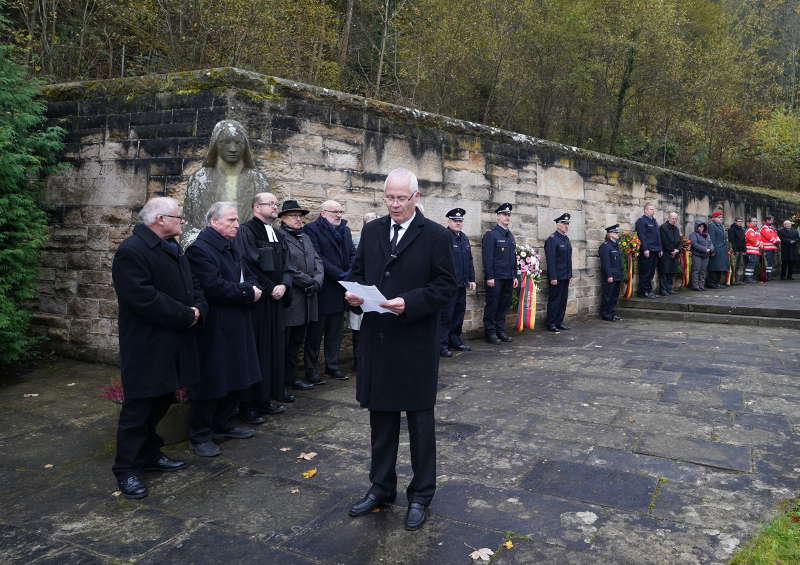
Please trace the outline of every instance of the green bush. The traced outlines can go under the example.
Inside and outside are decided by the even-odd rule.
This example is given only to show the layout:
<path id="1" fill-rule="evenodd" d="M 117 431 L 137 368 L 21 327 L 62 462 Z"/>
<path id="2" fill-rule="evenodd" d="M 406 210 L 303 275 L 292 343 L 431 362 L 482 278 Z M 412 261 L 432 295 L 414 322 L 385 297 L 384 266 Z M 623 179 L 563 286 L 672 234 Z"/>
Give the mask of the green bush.
<path id="1" fill-rule="evenodd" d="M 38 92 L 36 83 L 26 77 L 26 70 L 12 61 L 11 45 L 0 45 L 0 364 L 15 361 L 24 357 L 33 340 L 27 333 L 30 315 L 30 300 L 36 297 L 40 252 L 47 239 L 47 217 L 38 202 L 43 178 L 55 167 L 62 144 L 63 129 L 56 127 L 43 128 L 44 116 L 44 105 L 36 99 Z M 8 33 L 6 21 L 0 17 L 0 37 Z"/>

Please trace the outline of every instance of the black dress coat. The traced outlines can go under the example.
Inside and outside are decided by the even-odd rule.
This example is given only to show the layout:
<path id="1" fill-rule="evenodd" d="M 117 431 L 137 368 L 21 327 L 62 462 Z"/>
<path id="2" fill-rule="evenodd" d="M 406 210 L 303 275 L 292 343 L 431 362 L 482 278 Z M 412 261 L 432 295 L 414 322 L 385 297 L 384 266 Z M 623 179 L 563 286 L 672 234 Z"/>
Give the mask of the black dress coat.
<path id="1" fill-rule="evenodd" d="M 732 223 L 728 230 L 728 240 L 732 250 L 736 253 L 746 253 L 745 236 L 745 229 L 735 223 Z"/>
<path id="2" fill-rule="evenodd" d="M 338 241 L 333 232 L 333 226 L 321 216 L 314 221 L 308 224 L 303 228 L 305 233 L 309 235 L 323 263 L 324 269 L 324 282 L 318 298 L 319 315 L 325 315 L 343 312 L 345 308 L 344 289 L 339 282 L 349 273 L 355 254 L 351 232 L 347 225 L 346 220 L 342 220 L 342 242 Z"/>
<path id="3" fill-rule="evenodd" d="M 674 274 L 680 272 L 680 266 L 679 259 L 682 251 L 681 246 L 681 237 L 678 227 L 665 221 L 659 228 L 659 234 L 663 253 L 659 260 L 659 269 L 662 274 Z M 672 250 L 678 250 L 679 254 L 671 255 Z"/>
<path id="4" fill-rule="evenodd" d="M 261 376 L 252 317 L 254 312 L 254 277 L 246 271 L 244 282 L 240 282 L 243 265 L 232 241 L 227 240 L 210 227 L 205 227 L 194 242 L 186 249 L 196 283 L 203 291 L 210 306 L 208 317 L 198 336 L 198 344 L 200 348 L 201 380 L 190 392 L 190 397 L 197 399 L 214 399 L 226 396 L 229 392 L 244 390 L 261 380 Z"/>
<path id="5" fill-rule="evenodd" d="M 297 236 L 289 232 L 282 224 L 278 231 L 281 236 L 287 243 L 289 255 L 289 263 L 292 273 L 293 283 L 289 290 L 291 294 L 291 303 L 287 310 L 286 326 L 299 326 L 318 321 L 318 293 L 323 283 L 324 274 L 322 262 L 313 244 L 307 234 L 301 233 Z"/>
<path id="6" fill-rule="evenodd" d="M 781 241 L 781 261 L 790 262 L 798 261 L 798 243 L 800 240 L 800 235 L 797 228 L 782 228 L 776 231 Z"/>
<path id="7" fill-rule="evenodd" d="M 730 266 L 730 260 L 728 254 L 728 237 L 724 226 L 720 223 L 711 220 L 708 225 L 708 234 L 714 246 L 714 253 L 709 260 L 709 271 L 727 272 Z"/>
<path id="8" fill-rule="evenodd" d="M 143 224 L 134 226 L 133 234 L 119 246 L 112 263 L 112 277 L 119 304 L 118 314 L 122 385 L 126 399 L 150 398 L 170 394 L 180 387 L 194 385 L 200 378 L 196 338 L 198 326 L 208 316 L 208 307 L 201 290 L 193 281 L 189 263 L 178 246 L 168 243 Z M 194 313 L 190 307 L 197 307 L 201 312 L 200 322 L 193 327 Z"/>
<path id="9" fill-rule="evenodd" d="M 438 376 L 439 354 L 438 327 L 439 311 L 456 291 L 450 237 L 445 228 L 427 219 L 418 211 L 399 242 L 394 257 L 390 252 L 390 216 L 385 216 L 364 226 L 349 280 L 377 287 L 387 299 L 402 297 L 405 301 L 405 312 L 401 314 L 366 312 L 363 319 L 358 345 L 357 365 L 357 398 L 361 406 L 376 411 L 415 411 L 431 409 L 435 404 Z"/>

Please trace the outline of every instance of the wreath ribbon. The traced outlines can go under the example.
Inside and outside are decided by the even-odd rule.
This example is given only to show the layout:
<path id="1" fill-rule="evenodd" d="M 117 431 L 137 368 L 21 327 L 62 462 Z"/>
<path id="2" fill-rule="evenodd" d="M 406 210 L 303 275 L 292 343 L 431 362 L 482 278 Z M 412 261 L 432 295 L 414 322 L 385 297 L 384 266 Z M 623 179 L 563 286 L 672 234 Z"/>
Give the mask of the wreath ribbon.
<path id="1" fill-rule="evenodd" d="M 520 289 L 520 294 L 518 306 L 518 313 L 516 331 L 521 332 L 527 329 L 533 330 L 535 325 L 535 318 L 537 298 L 537 288 L 536 281 L 526 273 L 523 273 Z"/>

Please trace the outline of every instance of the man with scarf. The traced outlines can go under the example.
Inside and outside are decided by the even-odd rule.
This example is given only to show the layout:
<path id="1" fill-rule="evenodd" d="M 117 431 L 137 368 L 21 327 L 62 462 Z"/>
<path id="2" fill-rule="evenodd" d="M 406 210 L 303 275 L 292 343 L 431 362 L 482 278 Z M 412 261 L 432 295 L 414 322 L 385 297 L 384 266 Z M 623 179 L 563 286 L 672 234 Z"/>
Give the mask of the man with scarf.
<path id="1" fill-rule="evenodd" d="M 659 276 L 659 295 L 666 296 L 675 293 L 672 287 L 674 275 L 679 272 L 679 259 L 681 251 L 681 236 L 679 228 L 677 227 L 678 213 L 673 211 L 668 214 L 667 221 L 659 227 L 659 232 L 662 249 L 662 254 L 659 260 L 658 268 Z"/>
<path id="2" fill-rule="evenodd" d="M 312 383 L 319 377 L 320 368 L 319 351 L 323 336 L 325 340 L 324 351 L 325 366 L 324 375 L 342 381 L 348 378 L 339 368 L 339 356 L 345 306 L 344 289 L 339 283 L 350 271 L 355 255 L 351 231 L 342 217 L 344 213 L 342 205 L 334 200 L 323 201 L 319 217 L 304 227 L 304 231 L 309 237 L 323 262 L 324 272 L 324 280 L 318 299 L 318 321 L 308 324 L 304 346 L 306 359 L 314 364 L 310 367 L 306 365 L 306 375 Z M 308 371 L 316 371 L 312 376 Z"/>

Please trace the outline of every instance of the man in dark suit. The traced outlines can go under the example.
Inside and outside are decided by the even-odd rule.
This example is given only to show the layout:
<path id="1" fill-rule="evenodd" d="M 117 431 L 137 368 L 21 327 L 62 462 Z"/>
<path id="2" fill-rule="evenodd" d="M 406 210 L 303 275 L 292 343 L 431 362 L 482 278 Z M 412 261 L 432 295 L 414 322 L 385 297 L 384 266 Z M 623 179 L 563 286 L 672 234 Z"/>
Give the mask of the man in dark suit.
<path id="1" fill-rule="evenodd" d="M 355 253 L 350 229 L 342 218 L 344 211 L 341 204 L 331 199 L 322 204 L 319 218 L 304 227 L 304 231 L 310 238 L 323 262 L 325 274 L 324 282 L 318 298 L 318 313 L 319 321 L 308 324 L 304 346 L 306 359 L 313 361 L 313 367 L 306 366 L 306 376 L 310 383 L 318 382 L 320 365 L 318 355 L 323 336 L 324 340 L 325 375 L 338 380 L 345 380 L 349 378 L 339 369 L 339 355 L 343 329 L 344 297 L 344 290 L 338 281 L 343 280 L 350 270 Z M 315 370 L 315 374 L 308 373 Z"/>
<path id="2" fill-rule="evenodd" d="M 462 228 L 466 211 L 461 208 L 454 208 L 447 213 L 448 223 L 447 229 L 451 239 L 451 250 L 453 254 L 457 288 L 456 292 L 442 311 L 440 317 L 440 356 L 445 357 L 452 357 L 451 348 L 458 351 L 470 351 L 471 347 L 463 343 L 461 337 L 466 305 L 466 290 L 474 291 L 476 287 L 474 267 L 469 238 L 463 233 Z"/>
<path id="3" fill-rule="evenodd" d="M 456 290 L 450 237 L 444 228 L 425 218 L 416 207 L 419 200 L 416 175 L 405 169 L 396 169 L 388 175 L 385 184 L 385 199 L 389 214 L 364 226 L 357 254 L 349 280 L 368 285 L 375 285 L 388 300 L 380 305 L 392 313 L 365 312 L 359 342 L 357 396 L 361 406 L 370 410 L 371 452 L 370 488 L 365 497 L 354 504 L 349 512 L 352 517 L 366 515 L 381 504 L 395 500 L 397 477 L 395 467 L 399 442 L 400 412 L 406 411 L 409 430 L 413 478 L 406 491 L 409 505 L 405 521 L 406 530 L 420 529 L 427 517 L 427 509 L 435 492 L 436 458 L 434 413 L 439 365 L 438 329 L 439 312 Z M 349 292 L 344 296 L 352 307 L 360 307 L 364 300 Z"/>
<path id="4" fill-rule="evenodd" d="M 120 359 L 124 399 L 118 425 L 116 458 L 112 468 L 124 498 L 139 499 L 148 495 L 147 488 L 138 475 L 143 471 L 173 471 L 185 467 L 185 462 L 172 459 L 159 451 L 164 442 L 156 433 L 156 427 L 174 399 L 176 389 L 194 384 L 199 378 L 198 352 L 194 327 L 209 313 L 201 290 L 193 282 L 190 266 L 175 239 L 181 235 L 184 221 L 179 204 L 173 198 L 157 197 L 147 202 L 139 214 L 142 223 L 135 226 L 133 234 L 121 244 L 114 257 L 112 268 L 113 283 L 118 299 Z"/>
<path id="5" fill-rule="evenodd" d="M 567 235 L 571 218 L 570 213 L 564 213 L 554 220 L 556 224 L 556 231 L 547 238 L 544 245 L 549 286 L 547 309 L 547 330 L 557 334 L 570 328 L 563 323 L 566 310 L 570 280 L 572 276 L 572 250 L 571 243 Z"/>
<path id="6" fill-rule="evenodd" d="M 618 300 L 620 283 L 624 278 L 622 259 L 618 241 L 620 232 L 619 223 L 605 228 L 606 238 L 599 248 L 599 252 L 601 276 L 601 298 L 600 315 L 603 320 L 614 322 L 623 319 L 615 313 Z"/>
<path id="7" fill-rule="evenodd" d="M 641 252 L 639 256 L 639 283 L 638 296 L 642 298 L 657 298 L 652 289 L 652 280 L 656 270 L 657 261 L 663 254 L 658 223 L 654 218 L 655 208 L 652 203 L 646 203 L 643 210 L 644 214 L 635 222 L 635 229 L 641 243 Z"/>
<path id="8" fill-rule="evenodd" d="M 518 287 L 515 238 L 509 229 L 513 205 L 509 203 L 503 203 L 495 210 L 497 224 L 490 230 L 485 233 L 482 239 L 482 255 L 486 293 L 486 302 L 483 315 L 485 338 L 487 342 L 496 345 L 502 342 L 513 342 L 512 338 L 507 335 L 505 330 L 506 314 L 512 302 L 512 291 Z"/>

